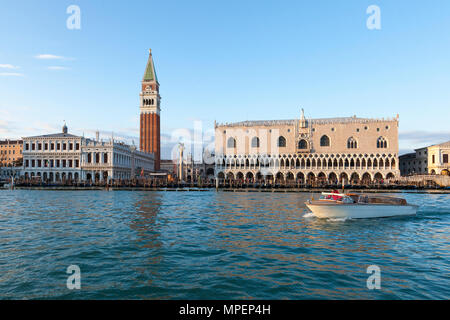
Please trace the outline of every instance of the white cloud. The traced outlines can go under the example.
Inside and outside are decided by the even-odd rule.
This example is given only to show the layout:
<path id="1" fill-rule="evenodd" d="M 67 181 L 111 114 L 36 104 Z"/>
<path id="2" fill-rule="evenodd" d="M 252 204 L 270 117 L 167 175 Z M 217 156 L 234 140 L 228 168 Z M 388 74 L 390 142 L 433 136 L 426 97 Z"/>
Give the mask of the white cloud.
<path id="1" fill-rule="evenodd" d="M 63 60 L 70 59 L 62 56 L 61 56 L 50 54 L 40 54 L 35 56 L 35 58 L 39 59 L 48 60 Z"/>
<path id="2" fill-rule="evenodd" d="M 0 73 L 0 76 L 10 76 L 21 77 L 25 75 L 21 73 L 12 73 L 2 72 L 4 73 Z"/>
<path id="3" fill-rule="evenodd" d="M 421 145 L 426 146 L 439 143 L 450 140 L 450 131 L 409 131 L 405 132 L 399 132 L 399 140 L 404 141 L 408 141 L 416 145 Z"/>
<path id="4" fill-rule="evenodd" d="M 49 66 L 48 69 L 51 70 L 67 70 L 70 68 L 59 66 Z"/>
<path id="5" fill-rule="evenodd" d="M 0 64 L 0 68 L 9 69 L 17 69 L 20 67 L 16 66 L 9 64 Z"/>

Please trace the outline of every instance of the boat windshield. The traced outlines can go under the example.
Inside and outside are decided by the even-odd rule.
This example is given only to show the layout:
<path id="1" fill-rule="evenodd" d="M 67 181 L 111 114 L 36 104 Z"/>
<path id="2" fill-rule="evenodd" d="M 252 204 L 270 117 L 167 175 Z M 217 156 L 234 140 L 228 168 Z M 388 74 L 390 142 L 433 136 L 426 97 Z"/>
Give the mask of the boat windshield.
<path id="1" fill-rule="evenodd" d="M 326 200 L 337 201 L 345 203 L 354 203 L 354 200 L 350 197 L 348 195 L 335 192 L 331 193 L 322 193 L 322 196 L 319 198 L 322 200 Z"/>

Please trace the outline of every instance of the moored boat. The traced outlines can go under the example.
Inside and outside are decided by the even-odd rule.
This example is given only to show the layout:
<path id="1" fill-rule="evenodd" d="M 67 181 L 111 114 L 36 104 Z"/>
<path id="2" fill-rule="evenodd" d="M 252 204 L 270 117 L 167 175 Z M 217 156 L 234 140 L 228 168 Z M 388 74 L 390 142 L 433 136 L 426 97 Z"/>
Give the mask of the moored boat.
<path id="1" fill-rule="evenodd" d="M 415 215 L 417 211 L 418 206 L 407 203 L 405 199 L 388 196 L 377 195 L 342 193 L 332 192 L 334 193 L 322 193 L 320 200 L 310 200 L 306 202 L 306 206 L 310 209 L 315 216 L 319 218 L 349 218 L 351 219 L 364 218 L 389 217 L 407 215 Z"/>

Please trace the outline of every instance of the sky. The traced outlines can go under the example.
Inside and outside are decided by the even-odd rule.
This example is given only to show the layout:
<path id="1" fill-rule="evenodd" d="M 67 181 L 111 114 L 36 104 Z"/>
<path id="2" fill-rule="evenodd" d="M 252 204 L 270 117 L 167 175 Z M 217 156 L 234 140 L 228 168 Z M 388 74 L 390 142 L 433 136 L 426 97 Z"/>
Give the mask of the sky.
<path id="1" fill-rule="evenodd" d="M 0 0 L 0 139 L 59 132 L 65 120 L 71 133 L 93 136 L 98 129 L 104 136 L 118 136 L 138 144 L 139 92 L 150 48 L 152 52 L 160 85 L 162 143 L 166 148 L 174 144 L 181 132 L 190 133 L 198 123 L 209 137 L 215 121 L 220 123 L 248 120 L 291 119 L 298 118 L 303 107 L 307 118 L 350 116 L 384 118 L 400 116 L 399 139 L 401 154 L 423 146 L 450 140 L 450 1 L 374 1 L 355 0 L 337 1 L 255 1 L 251 0 L 203 1 L 118 1 L 70 0 L 12 1 Z M 380 9 L 381 29 L 369 29 L 367 7 L 377 5 Z M 80 9 L 80 29 L 69 29 L 67 7 L 77 5 Z"/>

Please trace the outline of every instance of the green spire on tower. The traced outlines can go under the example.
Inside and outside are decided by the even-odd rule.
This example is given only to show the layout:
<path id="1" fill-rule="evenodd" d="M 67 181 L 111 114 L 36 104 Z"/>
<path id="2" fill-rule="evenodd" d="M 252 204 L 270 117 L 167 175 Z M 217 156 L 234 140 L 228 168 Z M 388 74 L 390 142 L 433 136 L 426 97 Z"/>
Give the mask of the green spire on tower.
<path id="1" fill-rule="evenodd" d="M 144 76 L 143 81 L 154 81 L 158 82 L 158 81 L 154 65 L 151 52 L 151 49 L 149 49 L 149 57 L 146 68 Z"/>

